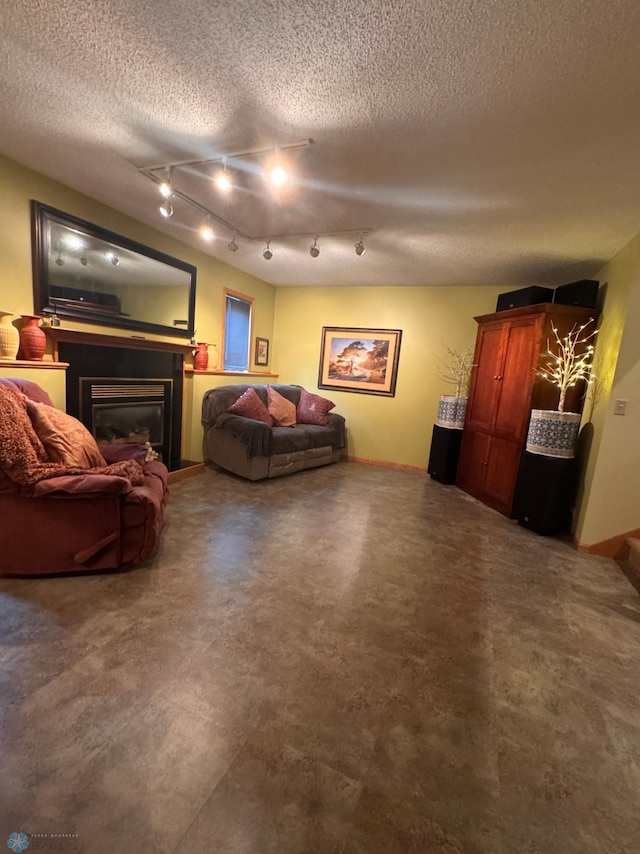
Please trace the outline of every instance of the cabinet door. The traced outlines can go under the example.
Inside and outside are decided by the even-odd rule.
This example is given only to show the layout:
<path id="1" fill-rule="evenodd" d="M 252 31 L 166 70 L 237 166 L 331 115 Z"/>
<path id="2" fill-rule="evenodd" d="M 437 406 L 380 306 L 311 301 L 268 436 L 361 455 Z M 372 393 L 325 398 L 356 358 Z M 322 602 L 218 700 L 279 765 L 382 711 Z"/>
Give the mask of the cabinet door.
<path id="1" fill-rule="evenodd" d="M 502 363 L 498 375 L 498 381 L 493 383 L 498 389 L 493 428 L 494 434 L 523 441 L 530 414 L 530 403 L 538 354 L 541 319 L 534 318 L 509 322 L 504 331 L 504 346 Z"/>
<path id="2" fill-rule="evenodd" d="M 461 488 L 475 497 L 484 500 L 484 488 L 486 472 L 485 462 L 487 458 L 490 438 L 488 434 L 465 428 L 463 436 L 456 483 Z"/>
<path id="3" fill-rule="evenodd" d="M 475 354 L 475 363 L 474 374 L 468 402 L 467 426 L 482 429 L 489 431 L 492 429 L 499 389 L 498 379 L 501 369 L 505 323 L 495 322 L 479 327 Z"/>
<path id="4" fill-rule="evenodd" d="M 522 451 L 521 443 L 514 441 L 500 438 L 493 436 L 490 440 L 485 462 L 484 498 L 487 504 L 507 516 L 511 515 Z"/>

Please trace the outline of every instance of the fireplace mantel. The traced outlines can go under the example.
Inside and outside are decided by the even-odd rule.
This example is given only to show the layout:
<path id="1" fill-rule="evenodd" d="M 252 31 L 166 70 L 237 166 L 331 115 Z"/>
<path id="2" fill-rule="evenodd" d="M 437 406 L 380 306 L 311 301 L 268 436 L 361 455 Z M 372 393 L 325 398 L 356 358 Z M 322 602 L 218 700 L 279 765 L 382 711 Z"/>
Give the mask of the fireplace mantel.
<path id="1" fill-rule="evenodd" d="M 57 327 L 45 327 L 46 334 L 53 342 L 53 361 L 58 362 L 58 346 L 59 342 L 72 343 L 92 346 L 113 347 L 128 349 L 139 349 L 180 354 L 184 356 L 191 355 L 194 348 L 192 344 L 153 340 L 142 336 L 135 335 L 129 336 L 111 335 Z"/>

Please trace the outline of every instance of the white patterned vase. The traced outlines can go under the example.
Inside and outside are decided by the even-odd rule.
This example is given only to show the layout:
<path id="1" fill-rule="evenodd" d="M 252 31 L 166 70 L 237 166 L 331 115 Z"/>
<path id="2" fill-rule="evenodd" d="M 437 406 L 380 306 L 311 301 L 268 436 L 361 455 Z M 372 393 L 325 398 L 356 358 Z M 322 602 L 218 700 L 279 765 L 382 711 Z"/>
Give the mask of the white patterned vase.
<path id="1" fill-rule="evenodd" d="M 452 429 L 463 429 L 464 424 L 468 397 L 458 397 L 450 395 L 442 395 L 440 398 L 436 423 L 439 426 Z"/>
<path id="2" fill-rule="evenodd" d="M 531 453 L 569 459 L 574 457 L 581 418 L 580 413 L 562 412 L 550 410 L 538 410 L 532 409 L 526 445 L 526 450 Z"/>
<path id="3" fill-rule="evenodd" d="M 10 361 L 16 359 L 19 347 L 19 333 L 17 329 L 10 321 L 14 316 L 13 312 L 0 311 L 0 360 Z"/>

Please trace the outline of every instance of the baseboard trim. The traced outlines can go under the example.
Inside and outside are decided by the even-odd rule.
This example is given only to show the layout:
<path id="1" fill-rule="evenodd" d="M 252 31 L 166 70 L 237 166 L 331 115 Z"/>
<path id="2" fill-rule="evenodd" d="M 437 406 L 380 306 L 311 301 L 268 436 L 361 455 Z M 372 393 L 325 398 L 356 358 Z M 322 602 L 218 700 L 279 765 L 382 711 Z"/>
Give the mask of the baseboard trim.
<path id="1" fill-rule="evenodd" d="M 426 472 L 426 467 L 421 467 L 413 466 L 385 461 L 362 458 L 348 455 L 346 458 L 348 462 L 356 462 L 379 466 L 403 470 Z"/>
<path id="2" fill-rule="evenodd" d="M 625 560 L 628 554 L 627 538 L 640 538 L 640 527 L 607 539 L 591 544 L 581 543 L 574 538 L 574 546 L 579 552 L 612 558 L 618 560 Z"/>
<path id="3" fill-rule="evenodd" d="M 191 477 L 199 475 L 205 472 L 205 462 L 197 462 L 179 469 L 169 472 L 168 479 L 168 483 L 172 484 Z"/>

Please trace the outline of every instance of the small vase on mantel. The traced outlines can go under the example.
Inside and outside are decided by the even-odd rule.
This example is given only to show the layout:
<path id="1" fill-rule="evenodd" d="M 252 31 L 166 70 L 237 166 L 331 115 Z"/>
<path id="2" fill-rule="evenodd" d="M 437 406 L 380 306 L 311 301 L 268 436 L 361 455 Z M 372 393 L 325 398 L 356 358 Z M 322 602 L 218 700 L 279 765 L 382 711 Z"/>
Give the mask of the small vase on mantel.
<path id="1" fill-rule="evenodd" d="M 40 317 L 35 315 L 21 315 L 23 323 L 19 333 L 20 349 L 20 357 L 25 360 L 30 361 L 41 361 L 46 349 L 46 336 L 44 332 L 40 327 Z"/>
<path id="2" fill-rule="evenodd" d="M 203 371 L 207 369 L 209 360 L 208 347 L 207 343 L 203 342 L 197 342 L 197 348 L 194 352 L 194 369 Z"/>
<path id="3" fill-rule="evenodd" d="M 11 361 L 16 359 L 20 343 L 18 330 L 13 325 L 11 321 L 15 313 L 0 310 L 0 360 Z"/>

